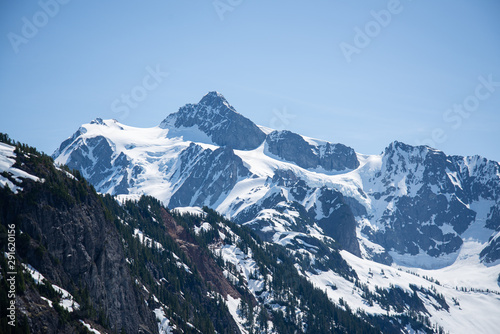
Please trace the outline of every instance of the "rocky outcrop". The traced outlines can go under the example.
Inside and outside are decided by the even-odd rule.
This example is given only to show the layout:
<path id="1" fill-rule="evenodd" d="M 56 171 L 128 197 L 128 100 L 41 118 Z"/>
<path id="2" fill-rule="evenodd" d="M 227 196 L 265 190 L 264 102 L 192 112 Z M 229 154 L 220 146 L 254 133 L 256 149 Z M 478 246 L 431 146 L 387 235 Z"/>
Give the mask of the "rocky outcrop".
<path id="1" fill-rule="evenodd" d="M 358 240 L 356 234 L 356 226 L 357 224 L 351 209 L 346 203 L 343 196 L 340 192 L 334 190 L 323 188 L 317 202 L 320 203 L 323 217 L 317 220 L 318 224 L 323 230 L 326 235 L 330 236 L 336 240 L 342 248 L 356 255 L 361 256 Z"/>
<path id="2" fill-rule="evenodd" d="M 481 251 L 480 256 L 483 260 L 484 262 L 489 263 L 493 263 L 499 259 L 500 259 L 500 234 L 499 236 L 498 234 L 489 241 L 487 246 Z"/>
<path id="3" fill-rule="evenodd" d="M 457 252 L 463 244 L 462 234 L 474 224 L 479 228 L 487 227 L 493 230 L 498 226 L 498 205 L 491 207 L 490 213 L 478 220 L 478 212 L 473 209 L 481 206 L 482 201 L 493 202 L 497 201 L 500 188 L 498 177 L 500 169 L 498 163 L 477 157 L 446 156 L 443 152 L 424 146 L 415 147 L 399 142 L 393 142 L 384 151 L 380 170 L 371 181 L 372 187 L 383 191 L 367 192 L 374 200 L 384 204 L 386 208 L 378 220 L 378 224 L 385 227 L 374 231 L 367 227 L 362 231 L 375 242 L 400 254 L 415 255 L 425 253 L 433 258 Z M 495 257 L 498 252 L 489 252 L 490 256 Z"/>
<path id="4" fill-rule="evenodd" d="M 71 169 L 76 169 L 80 171 L 87 180 L 100 189 L 113 189 L 114 194 L 127 194 L 129 185 L 127 172 L 125 168 L 129 165 L 128 157 L 122 153 L 117 156 L 107 139 L 103 136 L 97 136 L 89 138 L 74 137 L 78 134 L 84 132 L 80 130 L 63 143 L 57 152 L 61 152 L 67 148 L 69 155 L 67 162 L 67 166 Z M 113 177 L 122 181 L 117 185 L 108 181 Z M 68 141 L 72 141 L 68 147 L 67 143 Z"/>
<path id="5" fill-rule="evenodd" d="M 207 135 L 215 144 L 241 150 L 249 150 L 254 149 L 261 145 L 265 138 L 265 134 L 254 123 L 237 112 L 226 100 L 222 95 L 216 92 L 210 92 L 202 98 L 198 104 L 188 104 L 178 110 L 178 112 L 170 115 L 161 123 L 160 127 L 167 128 L 173 127 L 178 128 L 184 127 L 185 128 L 196 127 Z"/>
<path id="6" fill-rule="evenodd" d="M 195 144 L 191 144 L 180 156 L 181 173 L 185 173 L 185 180 L 172 197 L 170 201 L 170 206 L 174 207 L 181 206 L 203 206 L 206 200 L 212 205 L 220 199 L 221 195 L 231 190 L 237 182 L 239 178 L 249 176 L 249 171 L 243 164 L 242 160 L 234 154 L 233 150 L 227 147 L 223 147 L 219 148 L 214 151 L 208 150 L 204 150 L 199 146 Z M 196 163 L 191 166 L 194 157 Z M 198 155 L 202 155 L 201 159 Z"/>
<path id="7" fill-rule="evenodd" d="M 262 238 L 268 241 L 273 241 L 276 237 L 275 233 L 283 230 L 283 226 L 273 226 L 275 221 L 286 222 L 286 229 L 295 232 L 308 234 L 309 229 L 317 223 L 325 235 L 334 239 L 339 247 L 360 256 L 360 250 L 356 232 L 356 221 L 351 209 L 341 192 L 324 187 L 317 189 L 312 188 L 303 180 L 290 170 L 277 170 L 271 182 L 270 191 L 262 200 L 242 211 L 235 218 L 236 222 L 244 223 L 251 222 L 250 224 Z M 273 220 L 268 214 L 261 216 L 261 212 L 274 212 Z M 312 204 L 309 200 L 313 193 L 316 197 L 316 201 Z"/>
<path id="8" fill-rule="evenodd" d="M 328 142 L 322 142 L 315 145 L 308 142 L 301 136 L 292 132 L 284 130 L 285 131 L 274 131 L 269 134 L 266 139 L 267 150 L 274 155 L 287 161 L 294 162 L 299 166 L 307 169 L 320 167 L 327 171 L 341 171 L 347 169 L 354 169 L 359 166 L 359 162 L 353 149 L 341 144 L 332 144 Z"/>

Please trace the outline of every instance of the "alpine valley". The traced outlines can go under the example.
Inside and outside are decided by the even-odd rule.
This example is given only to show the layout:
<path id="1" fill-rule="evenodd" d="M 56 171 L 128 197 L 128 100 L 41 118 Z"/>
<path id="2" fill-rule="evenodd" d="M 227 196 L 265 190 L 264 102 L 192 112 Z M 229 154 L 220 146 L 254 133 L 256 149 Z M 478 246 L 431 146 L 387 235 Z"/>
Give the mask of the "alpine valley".
<path id="1" fill-rule="evenodd" d="M 257 125 L 237 112 L 220 93 L 210 92 L 196 104 L 187 104 L 152 128 L 138 128 L 99 118 L 82 126 L 49 157 L 2 134 L 0 146 L 0 218 L 2 229 L 2 311 L 8 303 L 7 260 L 11 260 L 6 243 L 9 226 L 16 225 L 17 307 L 17 329 L 51 333 L 93 332 L 164 333 L 497 333 L 500 323 L 500 163 L 478 156 L 450 156 L 436 149 L 393 141 L 378 155 L 364 155 L 347 146 Z"/>

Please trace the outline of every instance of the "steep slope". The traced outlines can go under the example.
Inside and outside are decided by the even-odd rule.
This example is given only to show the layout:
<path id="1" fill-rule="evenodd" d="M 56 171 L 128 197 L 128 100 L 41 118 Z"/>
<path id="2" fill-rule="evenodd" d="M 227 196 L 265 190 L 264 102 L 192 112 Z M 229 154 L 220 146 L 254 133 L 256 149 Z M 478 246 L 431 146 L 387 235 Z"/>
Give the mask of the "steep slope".
<path id="1" fill-rule="evenodd" d="M 341 171 L 345 169 L 354 169 L 359 166 L 359 162 L 353 149 L 341 144 L 333 144 L 306 138 L 292 132 L 286 131 L 274 131 L 268 134 L 266 141 L 267 148 L 270 153 L 280 158 L 294 163 L 303 168 L 322 168 L 326 171 Z"/>
<path id="2" fill-rule="evenodd" d="M 2 184 L 0 188 L 0 222 L 1 249 L 7 256 L 2 258 L 0 281 L 2 288 L 0 299 L 2 320 L 0 331 L 7 333 L 23 328 L 32 332 L 55 333 L 84 332 L 84 327 L 91 328 L 103 333 L 119 332 L 132 333 L 241 333 L 229 312 L 225 299 L 227 292 L 241 296 L 224 276 L 216 263 L 207 256 L 191 260 L 177 239 L 170 236 L 165 216 L 170 217 L 169 222 L 173 221 L 164 208 L 154 198 L 143 198 L 137 202 L 116 203 L 115 198 L 99 196 L 78 171 L 72 172 L 55 166 L 51 158 L 27 146 L 13 143 L 3 133 L 0 153 Z M 12 298 L 7 296 L 9 284 L 7 279 L 13 270 L 16 274 L 16 292 L 17 327 L 9 326 L 5 312 Z M 220 291 L 220 297 L 211 296 L 206 277 L 198 273 L 214 272 L 226 290 Z M 15 232 L 15 244 L 12 249 L 7 242 L 7 230 Z"/>
<path id="3" fill-rule="evenodd" d="M 336 309 L 332 310 L 334 320 L 347 316 L 339 310 L 346 311 L 368 321 L 386 333 L 455 333 L 470 332 L 495 333 L 500 321 L 490 310 L 496 310 L 500 308 L 499 291 L 497 283 L 498 270 L 493 267 L 486 267 L 481 264 L 476 250 L 476 256 L 464 256 L 446 270 L 426 270 L 381 264 L 357 257 L 345 251 L 338 251 L 333 243 L 328 244 L 327 250 L 311 238 L 306 245 L 290 244 L 286 248 L 275 243 L 263 243 L 256 234 L 225 220 L 212 210 L 189 207 L 174 209 L 176 220 L 185 222 L 185 230 L 199 245 L 207 245 L 216 260 L 224 269 L 224 274 L 238 289 L 245 288 L 252 296 L 243 294 L 239 301 L 232 304 L 240 306 L 232 311 L 236 321 L 240 323 L 244 330 L 258 332 L 264 328 L 265 322 L 259 320 L 263 309 L 272 315 L 274 328 L 278 333 L 301 332 L 323 333 L 330 332 L 310 317 L 308 303 L 313 302 L 315 315 L 319 318 L 323 318 L 322 308 L 330 308 L 325 302 L 323 295 L 310 290 L 310 281 L 336 303 Z M 296 311 L 290 315 L 290 304 Z M 347 332 L 354 332 L 355 328 L 348 328 Z M 284 322 L 277 319 L 285 315 Z M 375 329 L 366 327 L 363 332 Z M 341 322 L 349 321 L 345 318 Z"/>
<path id="4" fill-rule="evenodd" d="M 19 145 L 15 147 L 1 142 L 2 152 L 8 152 L 7 156 L 2 154 L 2 160 L 8 159 L 15 163 L 7 169 L 2 168 L 2 176 L 15 185 L 15 193 L 8 187 L 0 187 L 0 219 L 4 231 L 9 226 L 15 225 L 16 237 L 16 253 L 19 257 L 17 271 L 21 272 L 24 268 L 20 266 L 20 262 L 35 268 L 32 273 L 41 272 L 46 279 L 39 280 L 40 285 L 46 281 L 48 291 L 53 291 L 52 286 L 58 286 L 57 290 L 68 290 L 62 295 L 83 295 L 85 290 L 86 303 L 99 313 L 103 324 L 109 324 L 109 328 L 116 330 L 124 330 L 128 333 L 142 332 L 147 333 L 155 332 L 155 322 L 152 313 L 148 312 L 133 281 L 126 264 L 121 240 L 113 224 L 106 216 L 106 211 L 100 199 L 91 186 L 76 173 L 75 175 L 55 168 L 51 158 L 25 146 Z M 63 332 L 73 332 L 78 326 L 77 318 L 97 320 L 88 314 L 89 309 L 74 308 L 76 321 L 69 323 L 64 310 L 58 309 L 54 312 L 38 295 L 36 284 L 30 284 L 29 293 L 20 296 L 18 303 L 19 314 L 27 316 L 31 331 L 52 333 Z M 47 311 L 56 315 L 49 321 L 42 315 Z M 58 297 L 51 292 L 48 296 Z M 6 243 L 2 243 L 2 248 L 6 248 Z M 81 305 L 87 305 L 79 299 Z"/>
<path id="5" fill-rule="evenodd" d="M 251 230 L 228 221 L 214 211 L 205 207 L 204 209 L 189 207 L 174 210 L 174 219 L 186 225 L 182 233 L 186 233 L 193 241 L 209 250 L 210 257 L 220 265 L 223 270 L 223 275 L 237 288 L 238 294 L 228 295 L 228 306 L 233 317 L 243 333 L 350 333 L 354 332 L 371 333 L 381 332 L 377 327 L 367 322 L 368 318 L 361 315 L 354 315 L 352 311 L 333 304 L 321 290 L 317 289 L 304 277 L 299 274 L 295 260 L 299 254 L 276 244 L 262 242 Z M 345 277 L 352 275 L 351 269 L 340 257 L 337 250 L 333 250 L 338 257 L 336 269 L 339 274 Z"/>

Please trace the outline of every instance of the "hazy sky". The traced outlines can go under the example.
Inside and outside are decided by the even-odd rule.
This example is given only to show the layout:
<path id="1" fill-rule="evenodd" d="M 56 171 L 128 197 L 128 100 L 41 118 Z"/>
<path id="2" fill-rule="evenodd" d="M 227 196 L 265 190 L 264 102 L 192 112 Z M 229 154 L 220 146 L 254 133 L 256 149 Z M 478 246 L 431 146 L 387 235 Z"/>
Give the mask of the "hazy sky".
<path id="1" fill-rule="evenodd" d="M 97 117 L 114 118 L 127 125 L 142 127 L 156 126 L 168 115 L 187 103 L 197 103 L 207 91 L 218 90 L 242 114 L 260 125 L 297 132 L 304 135 L 343 143 L 362 153 L 379 154 L 391 141 L 398 140 L 411 144 L 429 144 L 450 154 L 468 155 L 477 154 L 500 161 L 500 0 L 357 1 L 337 0 L 295 1 L 291 0 L 215 0 L 81 1 L 58 0 L 24 1 L 5 0 L 0 3 L 0 131 L 51 154 L 62 141 L 76 131 L 80 125 Z"/>

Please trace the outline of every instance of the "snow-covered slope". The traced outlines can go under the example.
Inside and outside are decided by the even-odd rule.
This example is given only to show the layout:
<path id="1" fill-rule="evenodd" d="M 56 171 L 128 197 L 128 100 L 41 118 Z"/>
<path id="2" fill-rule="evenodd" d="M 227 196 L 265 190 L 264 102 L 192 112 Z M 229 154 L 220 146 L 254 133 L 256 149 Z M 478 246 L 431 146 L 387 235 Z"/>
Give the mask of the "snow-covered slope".
<path id="1" fill-rule="evenodd" d="M 250 226 L 266 241 L 278 243 L 307 255 L 314 270 L 303 274 L 315 281 L 318 275 L 328 275 L 328 261 L 322 261 L 317 252 L 332 257 L 334 252 L 328 245 L 333 244 L 369 261 L 434 271 L 433 278 L 443 273 L 473 270 L 478 277 L 476 283 L 488 281 L 484 289 L 493 290 L 500 270 L 500 237 L 500 164 L 481 157 L 448 156 L 442 152 L 425 146 L 414 147 L 394 141 L 380 155 L 363 155 L 342 144 L 334 144 L 285 131 L 277 131 L 257 126 L 241 115 L 218 93 L 208 93 L 198 104 L 189 104 L 167 117 L 160 126 L 146 129 L 127 126 L 113 120 L 98 120 L 85 124 L 54 153 L 57 162 L 79 170 L 100 192 L 134 198 L 142 194 L 152 195 L 170 207 L 211 207 L 236 222 Z M 444 275 L 442 283 L 454 287 L 453 275 Z M 346 253 L 341 254 L 355 268 L 355 258 Z M 406 291 L 413 281 L 403 279 Z M 474 263 L 461 261 L 464 258 L 474 258 Z M 455 298 L 447 289 L 441 294 Z M 487 299 L 497 295 L 486 292 Z M 447 324 L 447 320 L 435 321 L 440 324 Z"/>
<path id="2" fill-rule="evenodd" d="M 17 193 L 22 190 L 22 183 L 23 179 L 30 179 L 34 181 L 43 182 L 43 180 L 36 176 L 30 174 L 18 168 L 14 167 L 16 160 L 15 146 L 0 142 L 0 187 L 9 187 L 12 192 Z"/>

